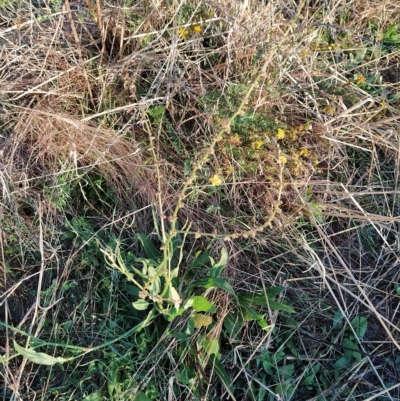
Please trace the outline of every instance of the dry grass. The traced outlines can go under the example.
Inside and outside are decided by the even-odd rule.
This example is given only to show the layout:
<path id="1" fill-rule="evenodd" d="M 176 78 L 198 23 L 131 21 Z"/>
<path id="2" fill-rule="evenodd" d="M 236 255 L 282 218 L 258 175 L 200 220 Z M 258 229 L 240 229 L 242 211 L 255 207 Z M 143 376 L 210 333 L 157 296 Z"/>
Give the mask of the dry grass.
<path id="1" fill-rule="evenodd" d="M 90 348 L 105 341 L 127 323 L 116 318 L 127 313 L 118 303 L 82 305 L 79 297 L 100 300 L 108 292 L 123 305 L 131 305 L 122 280 L 115 272 L 105 269 L 94 244 L 119 239 L 128 250 L 139 250 L 135 233 L 168 233 L 176 204 L 185 198 L 178 214 L 178 231 L 187 236 L 184 268 L 198 249 L 210 249 L 218 255 L 224 242 L 230 257 L 224 272 L 237 292 L 286 285 L 286 301 L 298 312 L 293 319 L 277 312 L 265 312 L 272 331 L 264 332 L 250 322 L 243 322 L 243 338 L 236 348 L 225 347 L 226 368 L 234 382 L 236 399 L 253 399 L 243 388 L 250 387 L 257 398 L 257 391 L 265 390 L 268 401 L 288 379 L 283 368 L 274 385 L 264 380 L 261 358 L 265 350 L 286 351 L 285 364 L 295 363 L 302 368 L 291 377 L 293 392 L 281 390 L 280 399 L 312 400 L 399 399 L 399 358 L 400 344 L 398 300 L 399 270 L 399 135 L 400 29 L 400 9 L 396 2 L 363 0 L 317 1 L 147 1 L 134 2 L 66 1 L 62 7 L 55 1 L 34 4 L 0 0 L 0 180 L 2 188 L 0 210 L 0 268 L 2 279 L 0 350 L 4 358 L 0 372 L 4 385 L 3 400 L 80 399 L 92 392 L 106 390 L 113 361 L 93 375 L 96 385 L 88 386 L 78 378 L 89 374 L 89 356 L 64 372 L 39 370 L 24 358 L 8 358 L 14 354 L 12 338 L 27 346 L 37 341 L 22 332 L 51 343 L 71 343 Z M 159 399 L 198 399 L 186 387 L 178 397 L 167 384 L 185 358 L 197 364 L 191 349 L 172 360 L 180 344 L 162 336 L 149 359 L 140 360 L 128 386 L 106 399 L 121 399 L 130 393 L 153 386 L 156 377 L 165 385 Z M 328 385 L 316 374 L 320 396 L 300 384 L 310 368 L 332 366 L 339 358 L 337 345 L 348 338 L 353 318 L 368 317 L 368 330 L 363 338 L 354 333 L 354 341 L 363 352 L 361 361 L 355 361 Z M 226 295 L 213 292 L 220 319 L 209 335 L 222 339 L 224 317 L 235 308 Z M 206 378 L 200 392 L 204 399 L 220 399 L 225 390 Z M 342 329 L 335 332 L 331 326 L 336 310 L 345 317 Z M 209 180 L 215 173 L 222 177 L 222 185 L 214 187 Z M 208 157 L 191 177 L 190 170 L 209 151 Z M 149 361 L 164 361 L 161 370 L 149 369 Z M 286 344 L 292 341 L 302 357 L 293 356 Z M 73 330 L 59 330 L 65 322 L 72 322 Z M 64 289 L 69 282 L 79 283 L 73 290 Z M 284 130 L 285 138 L 277 139 L 278 127 Z M 71 383 L 69 389 L 56 390 L 64 382 Z M 88 316 L 100 316 L 105 322 L 92 321 Z M 77 228 L 79 218 L 89 225 Z M 239 116 L 227 123 L 240 106 Z M 126 343 L 117 346 L 120 356 Z"/>

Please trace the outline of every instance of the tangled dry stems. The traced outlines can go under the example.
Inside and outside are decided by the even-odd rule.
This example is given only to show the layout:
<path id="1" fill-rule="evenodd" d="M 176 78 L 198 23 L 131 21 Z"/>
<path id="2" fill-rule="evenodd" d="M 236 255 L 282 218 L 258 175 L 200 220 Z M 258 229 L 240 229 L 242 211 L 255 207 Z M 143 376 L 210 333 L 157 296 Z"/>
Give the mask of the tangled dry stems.
<path id="1" fill-rule="evenodd" d="M 311 134 L 301 141 L 319 157 L 318 167 L 308 165 L 298 177 L 285 170 L 281 209 L 273 227 L 257 237 L 257 251 L 246 241 L 230 245 L 234 256 L 228 270 L 236 285 L 251 288 L 263 281 L 267 287 L 283 282 L 294 283 L 296 291 L 313 294 L 307 302 L 314 314 L 299 316 L 307 330 L 316 336 L 327 316 L 316 304 L 321 298 L 333 309 L 341 308 L 347 317 L 369 313 L 371 329 L 366 339 L 388 341 L 384 352 L 391 356 L 399 346 L 398 313 L 392 286 L 400 281 L 398 269 L 398 197 L 399 101 L 386 102 L 399 88 L 399 52 L 385 53 L 383 47 L 373 48 L 367 25 L 373 22 L 379 34 L 400 17 L 398 5 L 391 1 L 359 1 L 331 2 L 327 6 L 278 1 L 263 5 L 256 2 L 204 2 L 216 13 L 205 18 L 202 28 L 209 45 L 195 35 L 184 42 L 175 32 L 185 24 L 183 2 L 175 2 L 173 6 L 160 2 L 150 9 L 144 1 L 132 7 L 104 6 L 101 17 L 80 1 L 50 13 L 49 8 L 9 9 L 0 16 L 2 134 L 1 139 L 2 161 L 0 175 L 3 192 L 2 214 L 14 209 L 16 221 L 27 198 L 36 199 L 43 189 L 39 183 L 50 178 L 47 184 L 56 186 L 61 162 L 77 173 L 74 179 L 93 173 L 101 175 L 121 198 L 123 213 L 157 204 L 157 197 L 162 196 L 163 209 L 172 213 L 183 179 L 182 156 L 174 153 L 174 146 L 161 140 L 168 134 L 165 127 L 152 125 L 147 114 L 149 107 L 162 104 L 175 131 L 182 154 L 196 157 L 217 132 L 214 122 L 199 106 L 199 99 L 211 91 L 219 90 L 223 99 L 230 82 L 251 82 L 268 54 L 272 54 L 260 87 L 252 98 L 252 109 L 266 113 L 291 129 L 311 119 L 313 128 Z M 198 176 L 187 203 L 180 213 L 181 223 L 193 221 L 193 231 L 224 236 L 262 225 L 277 199 L 276 188 L 264 176 L 242 174 L 236 182 L 229 182 L 216 196 L 201 192 L 207 179 Z M 25 210 L 23 229 L 19 233 L 22 249 L 31 252 L 39 245 L 32 210 Z M 341 40 L 349 40 L 346 52 L 362 50 L 369 43 L 378 56 L 352 66 L 344 50 L 336 47 Z M 371 78 L 380 73 L 374 89 L 380 86 L 385 90 L 372 93 L 357 83 L 357 73 Z M 378 368 L 378 376 L 398 378 L 392 367 Z M 149 134 L 155 137 L 157 160 L 153 160 L 148 145 Z M 205 211 L 211 206 L 219 207 L 224 200 L 230 206 L 214 215 Z M 58 229 L 57 222 L 48 218 L 50 242 Z M 217 149 L 214 159 L 205 166 L 211 172 L 221 161 Z M 129 14 L 141 17 L 143 22 L 129 27 Z M 309 187 L 320 210 L 313 209 L 307 194 Z M 154 167 L 157 162 L 163 175 L 160 189 Z M 311 354 L 315 343 L 303 342 L 305 353 Z M 340 15 L 347 14 L 346 28 L 340 28 Z M 320 40 L 328 32 L 334 47 Z M 15 367 L 9 366 L 5 377 L 12 377 Z M 3 279 L 5 287 L 13 287 L 14 281 Z M 3 230 L 6 245 L 11 234 Z M 367 248 L 368 240 L 373 240 L 373 249 Z M 4 278 L 7 258 L 3 255 Z M 32 202 L 31 209 L 38 209 L 38 203 Z M 193 19 L 199 6 L 193 5 Z M 347 39 L 339 35 L 346 30 Z"/>

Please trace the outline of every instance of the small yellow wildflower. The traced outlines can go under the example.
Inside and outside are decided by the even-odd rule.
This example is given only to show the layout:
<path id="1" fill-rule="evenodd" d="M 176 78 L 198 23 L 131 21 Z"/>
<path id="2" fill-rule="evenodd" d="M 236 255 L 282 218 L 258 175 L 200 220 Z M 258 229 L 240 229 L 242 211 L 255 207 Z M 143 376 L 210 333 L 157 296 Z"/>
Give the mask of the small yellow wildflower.
<path id="1" fill-rule="evenodd" d="M 302 58 L 306 58 L 309 54 L 309 51 L 307 49 L 303 49 L 300 54 L 301 59 Z"/>
<path id="2" fill-rule="evenodd" d="M 218 186 L 222 184 L 223 183 L 222 179 L 219 174 L 214 174 L 214 176 L 209 179 L 209 180 L 213 187 L 214 186 Z"/>
<path id="3" fill-rule="evenodd" d="M 182 27 L 180 29 L 179 27 L 178 33 L 181 38 L 185 40 L 186 40 L 189 34 L 189 30 L 186 29 Z"/>
<path id="4" fill-rule="evenodd" d="M 356 83 L 360 85 L 362 85 L 366 83 L 366 78 L 361 74 L 357 74 L 356 77 Z"/>
<path id="5" fill-rule="evenodd" d="M 286 164 L 287 162 L 288 161 L 286 156 L 282 155 L 280 155 L 279 158 L 279 162 L 282 164 Z"/>
<path id="6" fill-rule="evenodd" d="M 301 148 L 299 152 L 299 156 L 308 157 L 310 154 L 309 150 L 306 148 Z"/>
<path id="7" fill-rule="evenodd" d="M 276 136 L 276 139 L 279 140 L 284 139 L 286 135 L 285 134 L 285 130 L 281 128 L 278 128 Z"/>
<path id="8" fill-rule="evenodd" d="M 333 116 L 335 113 L 335 108 L 331 106 L 327 106 L 322 110 L 328 115 Z"/>
<path id="9" fill-rule="evenodd" d="M 196 34 L 200 34 L 202 31 L 202 27 L 199 25 L 195 25 L 193 28 L 194 33 Z"/>
<path id="10" fill-rule="evenodd" d="M 259 140 L 252 142 L 251 146 L 253 150 L 254 149 L 260 149 L 263 145 L 263 141 Z"/>
<path id="11" fill-rule="evenodd" d="M 330 48 L 333 50 L 342 48 L 341 47 L 341 44 L 339 43 L 334 43 L 330 44 Z"/>

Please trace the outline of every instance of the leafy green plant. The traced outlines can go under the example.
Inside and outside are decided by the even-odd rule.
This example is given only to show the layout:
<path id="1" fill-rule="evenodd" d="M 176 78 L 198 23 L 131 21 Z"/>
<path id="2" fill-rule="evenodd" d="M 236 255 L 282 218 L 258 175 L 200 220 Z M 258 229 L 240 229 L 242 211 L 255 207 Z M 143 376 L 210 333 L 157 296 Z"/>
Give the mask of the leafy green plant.
<path id="1" fill-rule="evenodd" d="M 170 253 L 162 253 L 148 237 L 139 233 L 138 238 L 141 244 L 145 257 L 137 256 L 127 265 L 118 243 L 113 250 L 109 248 L 102 250 L 109 266 L 121 272 L 132 286 L 132 305 L 137 311 L 146 316 L 146 326 L 156 322 L 159 329 L 164 326 L 164 333 L 180 342 L 176 351 L 183 364 L 177 375 L 179 381 L 200 396 L 202 386 L 201 381 L 205 379 L 203 371 L 209 366 L 214 368 L 216 375 L 227 391 L 231 393 L 233 387 L 227 371 L 221 363 L 222 352 L 218 327 L 223 322 L 226 335 L 229 339 L 238 335 L 245 322 L 257 321 L 261 329 L 268 330 L 268 326 L 263 313 L 257 310 L 272 311 L 278 310 L 290 313 L 295 311 L 289 306 L 277 302 L 273 299 L 283 291 L 283 287 L 270 288 L 266 293 L 245 294 L 235 291 L 222 274 L 229 255 L 224 247 L 221 251 L 221 258 L 216 262 L 210 252 L 197 252 L 182 277 L 179 273 L 182 261 L 186 259 L 184 252 L 184 238 L 175 238 L 170 241 Z M 217 305 L 208 298 L 212 290 L 227 294 L 233 306 L 233 312 L 220 318 Z M 184 328 L 179 331 L 173 326 L 176 318 L 185 320 Z M 198 364 L 198 369 L 193 369 L 191 360 Z M 163 325 L 162 320 L 172 323 Z M 159 238 L 155 241 L 160 242 Z"/>

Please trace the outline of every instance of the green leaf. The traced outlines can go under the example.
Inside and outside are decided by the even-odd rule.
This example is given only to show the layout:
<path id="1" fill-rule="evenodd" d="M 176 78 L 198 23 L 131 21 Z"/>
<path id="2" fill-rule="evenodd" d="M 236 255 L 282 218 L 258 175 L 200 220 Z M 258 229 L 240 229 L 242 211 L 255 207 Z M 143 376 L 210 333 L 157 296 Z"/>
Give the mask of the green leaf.
<path id="1" fill-rule="evenodd" d="M 350 323 L 359 339 L 362 340 L 367 330 L 368 323 L 367 322 L 367 318 L 359 316 L 358 316 L 353 319 L 352 320 Z"/>
<path id="2" fill-rule="evenodd" d="M 191 287 L 202 287 L 207 289 L 216 287 L 224 290 L 235 296 L 236 296 L 231 286 L 223 279 L 219 277 L 207 277 L 196 281 L 191 284 Z"/>
<path id="3" fill-rule="evenodd" d="M 311 385 L 314 381 L 315 380 L 315 376 L 313 374 L 309 374 L 311 375 L 306 376 L 302 382 L 302 385 L 307 386 Z"/>
<path id="4" fill-rule="evenodd" d="M 189 267 L 188 266 L 188 271 L 201 267 L 202 267 L 211 260 L 212 255 L 209 253 L 200 253 L 200 250 L 196 255 L 194 259 L 192 261 Z"/>
<path id="5" fill-rule="evenodd" d="M 207 300 L 205 297 L 201 296 L 193 296 L 187 300 L 184 307 L 186 309 L 190 307 L 192 307 L 197 312 L 206 312 L 215 313 L 216 311 L 214 304 Z"/>
<path id="6" fill-rule="evenodd" d="M 268 308 L 268 307 L 272 310 L 278 310 L 290 313 L 295 313 L 294 309 L 287 305 L 283 304 L 282 304 L 271 299 L 267 299 L 264 295 L 254 295 L 238 294 L 239 303 L 241 304 L 243 302 L 254 305 Z"/>
<path id="7" fill-rule="evenodd" d="M 257 319 L 257 322 L 261 329 L 262 328 L 264 330 L 268 330 L 270 327 L 267 322 L 266 322 L 264 318 L 260 318 L 262 319 Z"/>
<path id="8" fill-rule="evenodd" d="M 150 398 L 144 393 L 140 391 L 141 392 L 137 393 L 133 400 L 136 401 L 154 401 Z"/>
<path id="9" fill-rule="evenodd" d="M 67 359 L 60 357 L 54 357 L 50 355 L 43 353 L 37 352 L 32 349 L 28 349 L 24 348 L 17 344 L 14 339 L 14 348 L 17 352 L 30 361 L 40 365 L 45 365 L 52 366 L 57 363 L 61 364 L 67 362 Z"/>
<path id="10" fill-rule="evenodd" d="M 285 304 L 280 303 L 273 300 L 269 300 L 269 305 L 270 309 L 275 311 L 276 310 L 285 312 L 290 313 L 296 313 L 294 309 L 289 306 Z"/>
<path id="11" fill-rule="evenodd" d="M 147 258 L 155 260 L 157 260 L 161 259 L 162 255 L 161 253 L 148 238 L 144 235 L 140 233 L 137 236 L 143 247 L 146 254 Z"/>
<path id="12" fill-rule="evenodd" d="M 148 308 L 149 304 L 146 300 L 140 299 L 135 302 L 132 303 L 132 305 L 135 309 L 140 310 L 146 310 Z"/>
<path id="13" fill-rule="evenodd" d="M 181 299 L 178 292 L 177 291 L 173 286 L 170 286 L 169 289 L 170 297 L 172 300 L 176 309 L 179 310 L 180 305 L 181 303 Z"/>
<path id="14" fill-rule="evenodd" d="M 183 241 L 182 240 L 179 236 L 177 236 L 172 239 L 172 252 L 171 265 L 174 266 L 178 264 L 180 258 L 182 245 Z"/>
<path id="15" fill-rule="evenodd" d="M 243 319 L 241 315 L 237 314 L 229 313 L 229 314 L 225 316 L 224 322 L 224 326 L 227 333 L 230 339 L 236 339 L 243 325 Z"/>
<path id="16" fill-rule="evenodd" d="M 400 285 L 396 283 L 395 286 L 395 291 L 397 295 L 400 295 Z"/>
<path id="17" fill-rule="evenodd" d="M 202 347 L 207 354 L 210 355 L 212 354 L 217 355 L 220 349 L 219 344 L 217 339 L 212 339 L 214 338 L 209 339 L 206 337 L 204 337 L 203 342 L 203 347 Z"/>
<path id="18" fill-rule="evenodd" d="M 233 401 L 237 401 L 233 394 L 232 391 L 234 388 L 232 381 L 224 368 L 219 361 L 215 357 L 214 364 L 214 370 L 223 385 Z"/>
<path id="19" fill-rule="evenodd" d="M 207 315 L 197 313 L 197 314 L 194 315 L 194 327 L 197 328 L 205 327 L 209 326 L 212 322 L 212 317 Z"/>
<path id="20" fill-rule="evenodd" d="M 344 319 L 342 314 L 340 310 L 337 310 L 334 315 L 333 322 L 333 329 L 335 330 L 339 330 L 343 325 L 343 319 Z"/>
<path id="21" fill-rule="evenodd" d="M 131 295 L 135 297 L 138 297 L 139 291 L 140 291 L 138 287 L 131 284 L 126 284 L 124 288 L 124 291 L 129 295 Z"/>
<path id="22" fill-rule="evenodd" d="M 222 248 L 221 253 L 221 258 L 219 262 L 214 264 L 208 272 L 207 275 L 211 277 L 218 277 L 226 265 L 228 258 L 228 253 L 226 249 L 227 248 Z"/>
<path id="23" fill-rule="evenodd" d="M 351 360 L 353 353 L 354 350 L 358 350 L 358 348 L 357 344 L 348 338 L 344 338 L 342 341 L 342 343 L 344 355 L 347 359 Z"/>
<path id="24" fill-rule="evenodd" d="M 282 293 L 285 288 L 286 287 L 280 286 L 276 286 L 278 287 L 271 287 L 266 289 L 266 293 L 269 300 L 270 299 L 274 298 Z"/>
<path id="25" fill-rule="evenodd" d="M 338 369 L 342 368 L 346 368 L 350 363 L 350 361 L 344 356 L 343 355 L 334 365 L 334 367 Z"/>
<path id="26" fill-rule="evenodd" d="M 194 332 L 194 317 L 190 317 L 188 321 L 187 326 L 185 332 L 188 335 L 192 335 Z"/>
<path id="27" fill-rule="evenodd" d="M 263 319 L 263 315 L 258 312 L 249 305 L 245 303 L 241 303 L 240 305 L 242 309 L 243 317 L 244 317 L 246 321 L 261 320 Z"/>
<path id="28" fill-rule="evenodd" d="M 83 398 L 82 401 L 102 401 L 104 400 L 104 396 L 102 392 L 95 392 Z"/>

